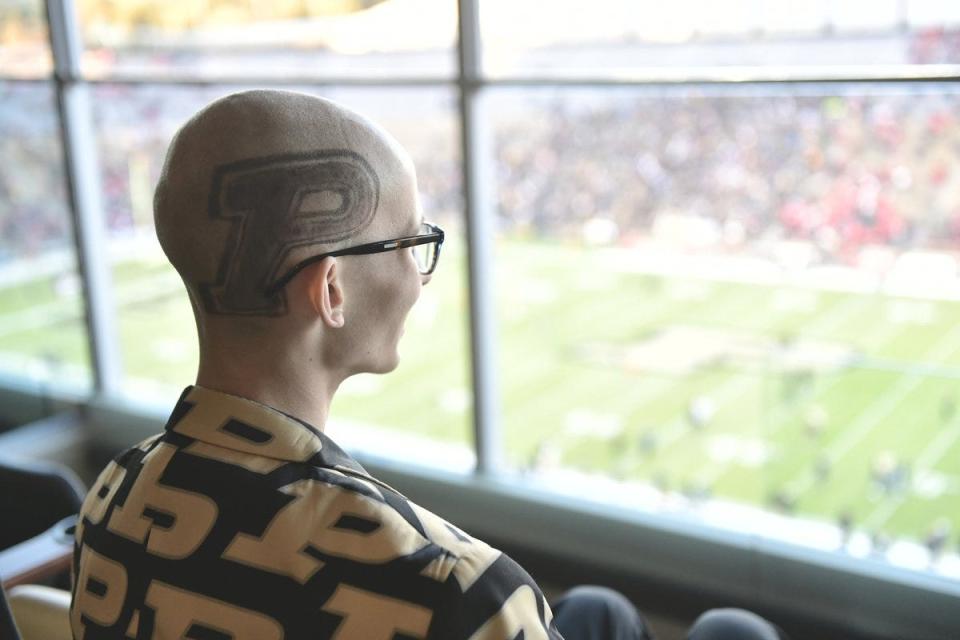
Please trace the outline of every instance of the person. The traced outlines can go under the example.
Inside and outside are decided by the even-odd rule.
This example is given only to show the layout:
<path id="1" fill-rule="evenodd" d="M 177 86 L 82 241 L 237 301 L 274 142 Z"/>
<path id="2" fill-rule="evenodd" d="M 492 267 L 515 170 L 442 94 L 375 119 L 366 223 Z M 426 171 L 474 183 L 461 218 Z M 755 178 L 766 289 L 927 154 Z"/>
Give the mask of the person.
<path id="1" fill-rule="evenodd" d="M 292 92 L 257 90 L 233 94 L 209 104 L 182 127 L 171 143 L 155 193 L 155 224 L 161 246 L 182 278 L 194 310 L 201 354 L 196 383 L 184 390 L 162 432 L 120 454 L 103 470 L 84 501 L 76 531 L 70 625 L 76 639 L 120 638 L 410 640 L 650 639 L 649 625 L 623 596 L 599 587 L 576 588 L 551 606 L 533 578 L 508 556 L 455 527 L 372 476 L 323 432 L 334 395 L 343 380 L 359 372 L 387 373 L 396 367 L 405 318 L 436 267 L 444 231 L 422 219 L 413 164 L 398 143 L 373 123 L 332 101 Z M 712 627 L 729 630 L 731 617 L 720 613 L 691 631 L 691 638 L 706 639 Z M 774 638 L 772 625 L 761 627 L 766 634 L 738 638 Z"/>

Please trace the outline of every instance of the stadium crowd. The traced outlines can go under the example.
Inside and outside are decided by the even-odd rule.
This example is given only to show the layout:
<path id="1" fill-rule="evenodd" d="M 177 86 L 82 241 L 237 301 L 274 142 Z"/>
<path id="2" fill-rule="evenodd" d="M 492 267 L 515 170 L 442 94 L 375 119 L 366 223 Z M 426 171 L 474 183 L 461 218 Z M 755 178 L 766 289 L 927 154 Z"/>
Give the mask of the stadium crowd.
<path id="1" fill-rule="evenodd" d="M 15 83 L 0 83 L 0 160 L 4 164 L 0 174 L 0 264 L 17 257 L 36 255 L 47 249 L 63 247 L 70 242 L 70 227 L 59 138 L 52 92 L 48 86 L 34 86 Z"/>
<path id="2" fill-rule="evenodd" d="M 855 262 L 859 247 L 870 244 L 955 250 L 960 240 L 960 93 L 943 85 L 906 88 L 858 85 L 835 88 L 809 85 L 764 93 L 722 93 L 693 88 L 656 93 L 649 90 L 584 91 L 528 90 L 521 96 L 495 94 L 491 110 L 498 219 L 505 234 L 577 241 L 590 220 L 606 220 L 617 230 L 610 239 L 626 246 L 654 231 L 662 215 L 692 216 L 714 224 L 720 249 L 745 252 L 771 238 L 795 238 L 815 243 L 825 261 Z M 0 83 L 0 154 L 9 170 L 0 173 L 0 256 L 22 255 L 69 241 L 57 121 L 49 88 Z M 158 174 L 166 140 L 192 104 L 208 97 L 149 87 L 99 87 L 95 109 L 106 221 L 115 233 L 150 224 L 149 194 Z M 462 200 L 454 145 L 408 144 L 414 151 L 428 214 L 443 218 L 458 218 Z M 430 135 L 430 117 L 423 120 L 424 137 Z"/>
<path id="3" fill-rule="evenodd" d="M 715 95 L 688 89 L 678 96 L 616 91 L 601 95 L 559 95 L 501 126 L 497 136 L 500 214 L 507 226 L 539 236 L 563 237 L 575 232 L 591 218 L 604 217 L 616 224 L 622 244 L 651 231 L 662 213 L 694 216 L 714 222 L 720 238 L 738 250 L 769 237 L 802 239 L 817 244 L 826 260 L 853 262 L 860 247 L 871 244 L 953 250 L 960 237 L 960 132 L 956 125 L 960 94 L 849 86 L 850 96 L 800 95 L 801 88 L 771 95 Z M 807 87 L 811 94 L 827 90 Z"/>

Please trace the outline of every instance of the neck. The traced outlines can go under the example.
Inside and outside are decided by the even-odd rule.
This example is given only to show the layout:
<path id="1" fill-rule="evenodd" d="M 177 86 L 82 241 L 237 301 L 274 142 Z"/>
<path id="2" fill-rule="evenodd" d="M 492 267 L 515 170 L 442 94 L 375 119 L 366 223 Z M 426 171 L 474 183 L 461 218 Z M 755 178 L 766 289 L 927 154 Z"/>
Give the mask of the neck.
<path id="1" fill-rule="evenodd" d="M 209 354 L 202 354 L 196 383 L 200 386 L 256 401 L 307 422 L 321 431 L 325 428 L 332 399 L 343 378 L 326 371 L 321 371 L 301 366 L 295 361 L 278 362 L 275 357 L 261 364 L 254 358 L 240 360 L 235 357 L 219 357 Z M 263 371 L 270 371 L 270 376 L 263 376 Z"/>

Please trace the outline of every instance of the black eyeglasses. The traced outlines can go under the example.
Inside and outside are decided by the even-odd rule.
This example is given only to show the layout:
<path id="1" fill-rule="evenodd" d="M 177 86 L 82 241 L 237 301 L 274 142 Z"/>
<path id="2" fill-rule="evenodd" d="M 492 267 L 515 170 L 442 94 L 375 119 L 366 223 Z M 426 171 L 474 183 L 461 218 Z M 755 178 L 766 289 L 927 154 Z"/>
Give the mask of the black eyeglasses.
<path id="1" fill-rule="evenodd" d="M 351 255 L 367 255 L 411 247 L 413 248 L 419 271 L 421 275 L 428 275 L 433 272 L 437 264 L 442 244 L 444 240 L 444 232 L 438 226 L 423 222 L 421 226 L 421 231 L 417 235 L 364 244 L 310 257 L 296 264 L 279 279 L 266 289 L 265 295 L 270 296 L 281 290 L 301 271 L 308 266 L 329 257 L 337 257 Z"/>

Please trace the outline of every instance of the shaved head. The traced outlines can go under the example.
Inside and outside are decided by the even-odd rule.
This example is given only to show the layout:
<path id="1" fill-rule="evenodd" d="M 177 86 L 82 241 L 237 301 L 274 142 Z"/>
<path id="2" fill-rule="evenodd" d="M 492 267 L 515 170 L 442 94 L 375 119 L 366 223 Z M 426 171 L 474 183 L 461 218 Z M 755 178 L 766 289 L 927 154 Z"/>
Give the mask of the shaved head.
<path id="1" fill-rule="evenodd" d="M 260 90 L 234 94 L 213 102 L 187 122 L 178 132 L 170 146 L 156 191 L 154 206 L 156 229 L 162 248 L 183 279 L 197 313 L 247 317 L 284 315 L 288 310 L 284 289 L 267 296 L 266 290 L 295 263 L 313 255 L 363 241 L 393 229 L 410 213 L 396 195 L 413 180 L 413 168 L 405 152 L 390 136 L 368 120 L 328 100 L 293 92 Z"/>

